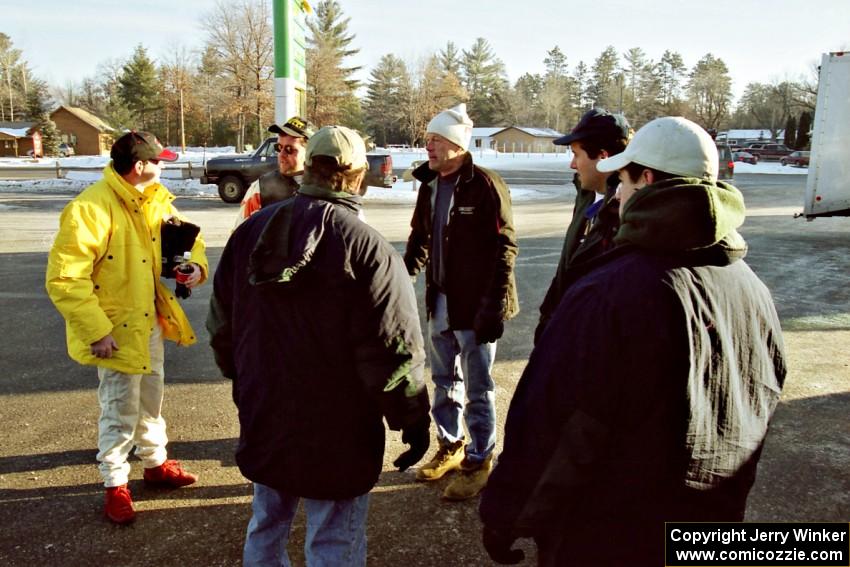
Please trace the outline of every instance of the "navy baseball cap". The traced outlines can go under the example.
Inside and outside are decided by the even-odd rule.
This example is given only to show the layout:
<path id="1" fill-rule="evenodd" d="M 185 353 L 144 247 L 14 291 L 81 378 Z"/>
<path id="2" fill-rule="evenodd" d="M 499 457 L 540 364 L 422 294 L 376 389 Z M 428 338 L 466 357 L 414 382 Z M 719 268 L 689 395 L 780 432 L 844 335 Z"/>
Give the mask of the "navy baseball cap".
<path id="1" fill-rule="evenodd" d="M 567 145 L 583 139 L 590 139 L 606 141 L 613 139 L 630 138 L 632 131 L 625 117 L 620 114 L 614 114 L 600 108 L 593 108 L 585 113 L 570 133 L 553 141 L 554 145 Z"/>

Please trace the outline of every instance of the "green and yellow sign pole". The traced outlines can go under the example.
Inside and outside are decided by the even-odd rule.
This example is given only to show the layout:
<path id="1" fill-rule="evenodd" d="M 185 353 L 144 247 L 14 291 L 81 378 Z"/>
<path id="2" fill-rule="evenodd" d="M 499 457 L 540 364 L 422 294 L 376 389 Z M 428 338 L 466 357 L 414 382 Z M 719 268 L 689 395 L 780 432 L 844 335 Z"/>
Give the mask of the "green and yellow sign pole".
<path id="1" fill-rule="evenodd" d="M 306 17 L 312 10 L 307 0 L 273 0 L 275 80 L 275 123 L 282 124 L 290 117 L 297 115 L 306 118 Z"/>

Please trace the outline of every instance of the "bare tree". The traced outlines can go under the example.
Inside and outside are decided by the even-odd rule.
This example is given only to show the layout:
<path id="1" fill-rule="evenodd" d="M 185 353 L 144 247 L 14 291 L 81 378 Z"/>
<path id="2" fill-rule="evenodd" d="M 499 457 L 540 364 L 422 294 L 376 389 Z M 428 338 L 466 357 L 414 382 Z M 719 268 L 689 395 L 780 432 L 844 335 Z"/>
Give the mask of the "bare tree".
<path id="1" fill-rule="evenodd" d="M 193 84 L 192 69 L 195 64 L 194 58 L 188 50 L 183 45 L 169 49 L 169 54 L 160 66 L 160 73 L 162 78 L 163 92 L 166 108 L 173 108 L 178 118 L 181 150 L 185 152 L 185 121 L 186 101 L 192 101 L 192 88 Z M 166 139 L 171 142 L 167 134 Z"/>
<path id="2" fill-rule="evenodd" d="M 0 33 L 0 71 L 6 84 L 8 96 L 8 107 L 9 111 L 8 120 L 15 121 L 15 91 L 13 88 L 13 76 L 20 63 L 21 51 L 12 47 L 12 41 L 6 34 Z M 6 120 L 4 105 L 0 103 L 0 119 Z"/>
<path id="3" fill-rule="evenodd" d="M 233 0 L 226 2 L 219 0 L 214 9 L 202 18 L 202 25 L 207 33 L 207 48 L 216 50 L 221 62 L 225 83 L 220 87 L 229 93 L 227 104 L 228 114 L 235 119 L 237 131 L 237 149 L 242 150 L 246 141 L 247 121 L 250 117 L 255 119 L 256 129 L 255 134 L 258 142 L 263 134 L 263 121 L 268 119 L 273 112 L 271 101 L 273 70 L 273 41 L 271 21 L 268 4 L 262 0 Z"/>
<path id="4" fill-rule="evenodd" d="M 467 99 L 467 94 L 456 75 L 452 71 L 445 70 L 438 55 L 417 62 L 411 75 L 410 84 L 406 92 L 403 115 L 404 121 L 403 129 L 406 134 L 411 145 L 417 145 L 423 141 L 426 127 L 431 118 L 442 110 Z"/>

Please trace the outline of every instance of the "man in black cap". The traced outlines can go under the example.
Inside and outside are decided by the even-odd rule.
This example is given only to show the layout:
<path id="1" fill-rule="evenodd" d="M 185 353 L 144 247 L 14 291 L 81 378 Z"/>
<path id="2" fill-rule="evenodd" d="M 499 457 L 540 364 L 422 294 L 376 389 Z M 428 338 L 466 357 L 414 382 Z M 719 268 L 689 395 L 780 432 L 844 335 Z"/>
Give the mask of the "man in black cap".
<path id="1" fill-rule="evenodd" d="M 173 204 L 174 197 L 159 181 L 164 162 L 176 161 L 177 154 L 164 148 L 152 133 L 131 131 L 119 138 L 111 148 L 111 162 L 104 168 L 103 178 L 87 188 L 63 209 L 57 234 L 48 259 L 46 286 L 50 298 L 65 319 L 69 357 L 82 364 L 96 366 L 99 380 L 98 394 L 101 410 L 98 426 L 98 463 L 106 490 L 105 514 L 113 523 L 127 524 L 136 518 L 127 482 L 131 466 L 127 459 L 132 449 L 143 465 L 145 482 L 175 488 L 195 483 L 198 477 L 184 470 L 178 461 L 167 459 L 166 424 L 161 412 L 164 391 L 163 338 L 184 346 L 195 343 L 197 337 L 171 289 L 162 282 L 161 228 L 169 218 L 180 216 Z M 197 237 L 191 250 L 192 271 L 184 285 L 191 288 L 205 281 L 208 269 L 203 240 Z"/>
<path id="2" fill-rule="evenodd" d="M 584 114 L 572 132 L 552 142 L 557 145 L 569 145 L 573 155 L 570 167 L 577 172 L 573 180 L 577 190 L 573 216 L 567 230 L 561 256 L 557 270 L 540 308 L 540 319 L 534 335 L 536 343 L 565 291 L 565 275 L 570 266 L 590 260 L 612 247 L 614 237 L 619 227 L 618 202 L 616 198 L 616 190 L 619 182 L 617 175 L 597 171 L 596 164 L 599 160 L 621 153 L 625 148 L 631 135 L 631 128 L 623 115 L 610 113 L 602 108 L 593 108 Z"/>
<path id="3" fill-rule="evenodd" d="M 272 124 L 267 131 L 277 134 L 278 140 L 276 146 L 278 169 L 264 174 L 250 185 L 241 203 L 236 225 L 237 227 L 260 208 L 293 196 L 300 186 L 300 177 L 304 170 L 305 150 L 307 142 L 314 132 L 313 126 L 305 120 L 295 115 L 282 125 Z"/>

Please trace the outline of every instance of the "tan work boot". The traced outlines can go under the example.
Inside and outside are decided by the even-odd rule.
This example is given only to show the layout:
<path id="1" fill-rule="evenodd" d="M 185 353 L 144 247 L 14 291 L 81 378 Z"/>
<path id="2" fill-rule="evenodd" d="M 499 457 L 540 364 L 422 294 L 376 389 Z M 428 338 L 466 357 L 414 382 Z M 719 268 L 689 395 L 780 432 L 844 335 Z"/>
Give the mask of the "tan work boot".
<path id="1" fill-rule="evenodd" d="M 450 471 L 459 469 L 464 458 L 464 440 L 462 439 L 453 443 L 445 445 L 441 445 L 432 459 L 417 470 L 416 477 L 417 481 L 433 481 L 441 478 Z"/>
<path id="2" fill-rule="evenodd" d="M 447 500 L 458 501 L 469 499 L 474 497 L 480 493 L 486 485 L 491 471 L 493 467 L 493 454 L 491 453 L 482 463 L 471 463 L 465 458 L 460 466 L 461 474 L 450 483 L 443 492 L 443 498 Z"/>

